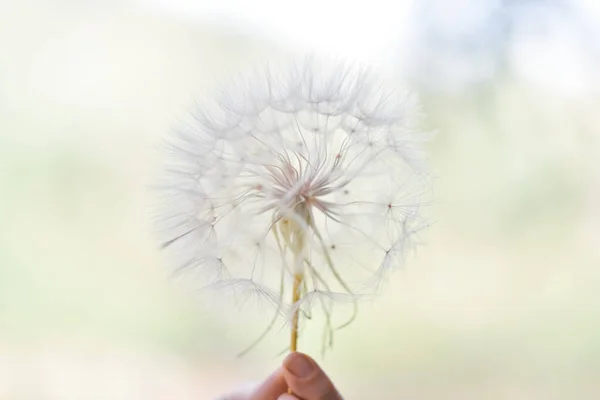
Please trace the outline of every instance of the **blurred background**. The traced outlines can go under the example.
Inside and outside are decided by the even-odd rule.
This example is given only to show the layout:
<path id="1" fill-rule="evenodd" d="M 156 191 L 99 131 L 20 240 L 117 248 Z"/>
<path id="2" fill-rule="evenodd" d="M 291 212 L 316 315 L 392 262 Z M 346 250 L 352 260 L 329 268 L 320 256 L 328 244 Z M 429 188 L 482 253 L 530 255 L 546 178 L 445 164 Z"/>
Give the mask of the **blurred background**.
<path id="1" fill-rule="evenodd" d="M 169 283 L 152 234 L 147 187 L 156 169 L 156 144 L 188 111 L 192 102 L 236 72 L 286 53 L 316 50 L 366 61 L 393 73 L 419 95 L 429 116 L 425 128 L 440 132 L 430 148 L 437 179 L 433 224 L 423 246 L 377 301 L 362 307 L 357 321 L 337 335 L 333 351 L 320 361 L 349 399 L 600 399 L 600 3 L 594 0 L 511 0 L 333 1 L 149 0 L 109 1 L 0 1 L 0 399 L 210 399 L 247 382 L 260 381 L 278 365 L 288 332 L 275 335 L 243 359 L 234 358 L 261 330 L 259 325 L 234 326 Z M 318 356 L 320 327 L 302 337 L 299 348 Z"/>

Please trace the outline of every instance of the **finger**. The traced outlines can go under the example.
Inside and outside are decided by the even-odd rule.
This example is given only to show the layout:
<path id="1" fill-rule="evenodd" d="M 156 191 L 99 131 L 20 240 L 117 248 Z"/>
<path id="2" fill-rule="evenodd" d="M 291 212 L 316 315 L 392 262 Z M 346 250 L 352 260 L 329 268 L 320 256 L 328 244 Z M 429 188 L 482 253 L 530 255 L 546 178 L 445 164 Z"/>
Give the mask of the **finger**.
<path id="1" fill-rule="evenodd" d="M 295 352 L 289 354 L 285 359 L 283 363 L 283 375 L 287 383 L 295 396 L 307 400 L 343 400 L 331 381 L 313 359 L 301 353 Z"/>
<path id="2" fill-rule="evenodd" d="M 288 385 L 285 380 L 281 369 L 278 369 L 259 386 L 248 398 L 248 400 L 276 400 L 279 396 L 287 391 Z"/>

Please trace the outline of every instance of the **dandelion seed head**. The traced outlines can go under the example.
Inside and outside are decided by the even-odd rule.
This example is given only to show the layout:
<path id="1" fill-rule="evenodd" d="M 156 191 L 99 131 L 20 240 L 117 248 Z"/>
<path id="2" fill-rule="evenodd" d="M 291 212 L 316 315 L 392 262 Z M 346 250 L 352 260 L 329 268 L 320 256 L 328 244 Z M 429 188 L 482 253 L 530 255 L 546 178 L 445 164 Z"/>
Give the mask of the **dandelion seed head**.
<path id="1" fill-rule="evenodd" d="M 157 222 L 162 247 L 176 277 L 224 294 L 250 292 L 256 297 L 262 297 L 282 314 L 301 305 L 287 303 L 283 297 L 277 297 L 282 279 L 287 282 L 297 273 L 305 274 L 306 294 L 301 306 L 314 303 L 319 298 L 357 297 L 369 291 L 376 291 L 389 271 L 401 267 L 415 235 L 426 225 L 422 210 L 428 201 L 430 182 L 423 146 L 430 136 L 418 130 L 419 111 L 413 98 L 367 68 L 309 57 L 302 62 L 268 67 L 238 78 L 229 86 L 220 89 L 212 100 L 199 105 L 191 112 L 190 121 L 167 138 L 164 171 L 157 186 L 160 205 Z"/>

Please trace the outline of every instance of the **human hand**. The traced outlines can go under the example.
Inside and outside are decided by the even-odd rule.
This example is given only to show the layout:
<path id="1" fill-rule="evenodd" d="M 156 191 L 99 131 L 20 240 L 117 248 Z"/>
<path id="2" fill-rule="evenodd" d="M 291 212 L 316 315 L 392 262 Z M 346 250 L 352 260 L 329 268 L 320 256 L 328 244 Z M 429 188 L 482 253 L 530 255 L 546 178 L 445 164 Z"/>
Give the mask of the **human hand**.
<path id="1" fill-rule="evenodd" d="M 292 352 L 284 360 L 281 367 L 279 368 L 256 389 L 250 393 L 234 395 L 224 398 L 224 400 L 342 400 L 342 398 L 333 384 L 316 362 L 306 355 L 298 352 Z M 288 388 L 290 388 L 293 394 L 288 394 Z"/>

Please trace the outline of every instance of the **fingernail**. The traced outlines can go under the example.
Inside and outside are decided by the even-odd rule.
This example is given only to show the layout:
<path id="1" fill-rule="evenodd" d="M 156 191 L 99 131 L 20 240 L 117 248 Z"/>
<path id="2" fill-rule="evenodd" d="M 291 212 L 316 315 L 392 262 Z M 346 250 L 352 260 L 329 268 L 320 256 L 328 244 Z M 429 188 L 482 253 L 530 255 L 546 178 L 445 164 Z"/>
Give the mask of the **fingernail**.
<path id="1" fill-rule="evenodd" d="M 313 371 L 313 365 L 311 361 L 307 357 L 302 354 L 298 353 L 292 353 L 286 358 L 285 363 L 285 368 L 289 371 L 294 375 L 300 378 L 306 377 L 310 376 Z"/>

